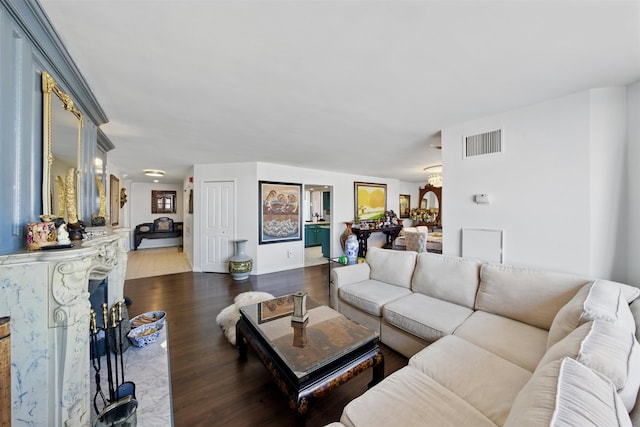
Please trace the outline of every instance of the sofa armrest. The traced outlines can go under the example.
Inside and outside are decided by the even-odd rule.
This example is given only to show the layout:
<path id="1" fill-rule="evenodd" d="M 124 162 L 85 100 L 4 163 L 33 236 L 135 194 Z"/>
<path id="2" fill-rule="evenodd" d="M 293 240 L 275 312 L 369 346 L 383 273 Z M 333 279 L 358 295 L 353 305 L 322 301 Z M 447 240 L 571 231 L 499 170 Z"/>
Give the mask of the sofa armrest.
<path id="1" fill-rule="evenodd" d="M 366 262 L 332 269 L 330 275 L 330 306 L 336 310 L 338 310 L 338 294 L 339 288 L 346 285 L 360 282 L 369 279 L 371 270 L 369 265 Z"/>
<path id="2" fill-rule="evenodd" d="M 135 233 L 149 233 L 153 231 L 153 223 L 144 223 L 137 225 L 135 228 Z"/>

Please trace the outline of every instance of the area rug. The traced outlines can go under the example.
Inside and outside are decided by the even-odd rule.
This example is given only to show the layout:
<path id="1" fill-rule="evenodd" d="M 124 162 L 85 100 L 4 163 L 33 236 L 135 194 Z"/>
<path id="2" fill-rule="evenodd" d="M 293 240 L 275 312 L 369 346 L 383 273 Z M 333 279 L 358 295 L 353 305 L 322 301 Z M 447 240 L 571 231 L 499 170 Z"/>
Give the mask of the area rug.
<path id="1" fill-rule="evenodd" d="M 234 304 L 231 305 L 225 308 L 217 315 L 216 320 L 217 324 L 221 327 L 225 336 L 230 343 L 235 346 L 236 342 L 236 336 L 235 327 L 240 317 L 239 309 L 244 306 L 254 304 L 271 299 L 276 298 L 272 295 L 265 292 L 260 292 L 252 291 L 239 294 L 234 298 Z"/>

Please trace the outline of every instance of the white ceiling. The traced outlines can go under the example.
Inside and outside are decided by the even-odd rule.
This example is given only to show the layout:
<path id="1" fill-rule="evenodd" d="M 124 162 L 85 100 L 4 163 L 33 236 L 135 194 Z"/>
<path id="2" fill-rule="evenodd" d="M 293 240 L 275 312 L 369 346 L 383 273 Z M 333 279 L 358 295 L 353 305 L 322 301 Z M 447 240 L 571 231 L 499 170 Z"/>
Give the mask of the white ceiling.
<path id="1" fill-rule="evenodd" d="M 439 131 L 446 126 L 595 87 L 628 84 L 640 79 L 640 1 L 400 1 L 274 1 L 173 1 L 39 0 L 111 121 L 101 127 L 117 148 L 109 153 L 109 161 L 135 181 L 151 181 L 141 175 L 142 168 L 164 169 L 168 173 L 160 182 L 181 182 L 191 164 L 258 161 L 422 182 L 426 179 L 424 167 L 440 163 L 440 151 L 429 146 L 440 142 Z"/>

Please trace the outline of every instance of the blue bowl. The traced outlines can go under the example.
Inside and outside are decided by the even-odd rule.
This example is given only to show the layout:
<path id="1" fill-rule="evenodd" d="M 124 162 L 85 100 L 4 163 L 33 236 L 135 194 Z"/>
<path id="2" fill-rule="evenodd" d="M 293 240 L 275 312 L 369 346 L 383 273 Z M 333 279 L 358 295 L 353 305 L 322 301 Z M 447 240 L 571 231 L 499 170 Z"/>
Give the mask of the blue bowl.
<path id="1" fill-rule="evenodd" d="M 145 324 L 141 326 L 131 329 L 127 336 L 127 337 L 135 347 L 145 347 L 157 341 L 160 334 L 163 324 L 158 325 L 159 322 L 155 322 L 153 323 Z"/>
<path id="2" fill-rule="evenodd" d="M 130 319 L 131 329 L 136 328 L 145 325 L 155 324 L 160 330 L 164 324 L 165 318 L 167 313 L 163 311 L 152 311 L 150 312 L 142 313 Z M 157 320 L 151 322 L 147 321 L 146 323 L 141 320 L 144 318 L 153 318 Z"/>

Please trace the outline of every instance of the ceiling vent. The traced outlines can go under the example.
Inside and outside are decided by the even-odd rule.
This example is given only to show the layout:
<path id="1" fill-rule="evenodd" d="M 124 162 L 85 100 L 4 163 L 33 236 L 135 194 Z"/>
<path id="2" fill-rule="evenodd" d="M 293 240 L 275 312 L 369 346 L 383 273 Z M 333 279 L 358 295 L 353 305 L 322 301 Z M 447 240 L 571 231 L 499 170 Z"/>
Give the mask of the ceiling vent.
<path id="1" fill-rule="evenodd" d="M 464 140 L 464 157 L 467 158 L 490 154 L 501 153 L 503 149 L 502 134 L 502 129 L 496 130 L 484 133 L 465 137 Z"/>

